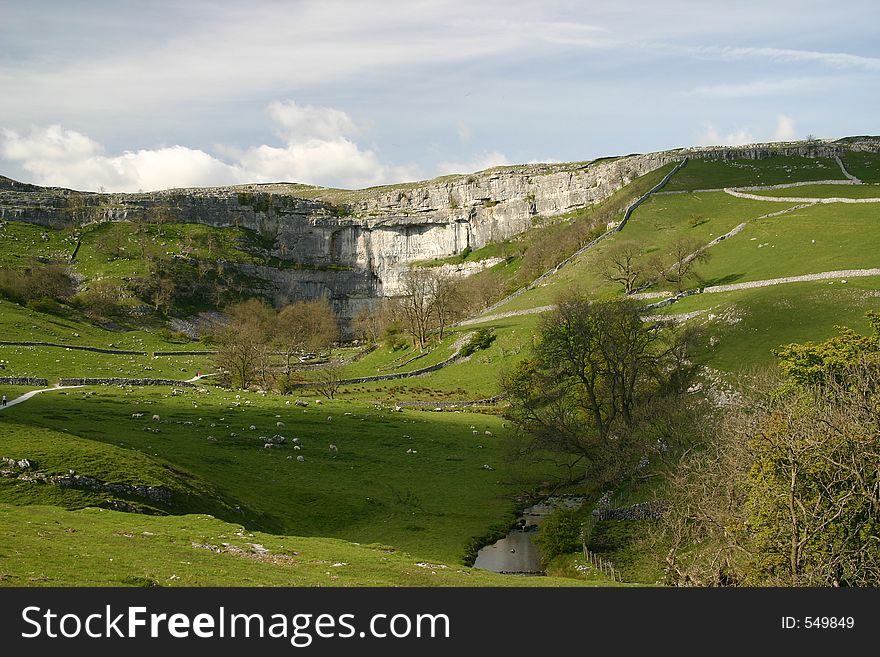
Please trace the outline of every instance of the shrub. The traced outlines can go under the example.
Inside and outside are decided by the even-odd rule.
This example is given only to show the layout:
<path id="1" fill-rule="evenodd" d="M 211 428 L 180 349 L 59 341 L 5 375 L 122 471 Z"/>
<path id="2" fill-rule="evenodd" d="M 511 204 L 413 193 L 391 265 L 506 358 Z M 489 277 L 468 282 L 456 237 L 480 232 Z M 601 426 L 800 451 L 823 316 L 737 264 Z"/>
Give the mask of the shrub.
<path id="1" fill-rule="evenodd" d="M 488 348 L 496 337 L 491 328 L 479 328 L 476 332 L 461 350 L 460 354 L 463 358 L 469 356 L 476 351 Z"/>
<path id="2" fill-rule="evenodd" d="M 49 297 L 43 297 L 39 299 L 32 299 L 27 302 L 26 306 L 33 311 L 56 315 L 63 315 L 65 312 L 65 308 L 57 301 Z"/>
<path id="3" fill-rule="evenodd" d="M 547 516 L 541 525 L 536 541 L 541 548 L 542 558 L 545 562 L 559 555 L 579 550 L 582 546 L 581 524 L 580 513 L 578 509 L 557 509 Z"/>

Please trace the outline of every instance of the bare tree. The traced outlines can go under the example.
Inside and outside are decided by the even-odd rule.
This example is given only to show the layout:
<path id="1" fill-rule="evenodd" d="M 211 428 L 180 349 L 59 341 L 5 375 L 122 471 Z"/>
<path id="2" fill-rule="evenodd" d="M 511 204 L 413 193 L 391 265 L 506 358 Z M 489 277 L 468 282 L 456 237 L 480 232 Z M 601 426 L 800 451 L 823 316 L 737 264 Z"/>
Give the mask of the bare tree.
<path id="1" fill-rule="evenodd" d="M 696 264 L 708 261 L 710 256 L 709 251 L 694 238 L 679 238 L 672 245 L 670 254 L 672 258 L 673 264 L 664 270 L 663 275 L 666 281 L 675 285 L 677 290 L 681 292 L 689 279 L 693 277 L 695 273 L 694 269 Z"/>
<path id="2" fill-rule="evenodd" d="M 342 365 L 337 361 L 330 361 L 318 369 L 313 376 L 313 384 L 315 389 L 321 394 L 329 399 L 333 399 L 341 385 L 342 377 Z"/>
<path id="3" fill-rule="evenodd" d="M 284 353 L 286 373 L 290 375 L 292 358 L 297 354 L 306 351 L 319 351 L 329 349 L 339 336 L 338 324 L 329 302 L 325 299 L 310 301 L 300 301 L 284 307 L 278 314 L 274 324 L 272 337 L 274 345 Z"/>
<path id="4" fill-rule="evenodd" d="M 443 339 L 445 329 L 454 319 L 458 306 L 459 292 L 457 282 L 449 276 L 438 271 L 432 271 L 429 279 L 430 293 L 438 330 L 438 340 Z"/>
<path id="5" fill-rule="evenodd" d="M 434 312 L 433 285 L 433 274 L 429 271 L 418 269 L 414 269 L 404 273 L 402 283 L 403 293 L 399 298 L 399 310 L 405 322 L 407 329 L 419 348 L 424 348 L 427 342 Z"/>
<path id="6" fill-rule="evenodd" d="M 218 367 L 228 374 L 232 385 L 245 389 L 258 382 L 265 387 L 270 383 L 271 373 L 271 357 L 270 342 L 275 314 L 273 309 L 260 300 L 252 299 L 228 308 L 229 321 L 218 334 L 219 350 L 216 358 Z"/>
<path id="7" fill-rule="evenodd" d="M 641 248 L 637 243 L 630 241 L 615 243 L 606 253 L 601 264 L 603 278 L 609 282 L 623 285 L 625 294 L 632 294 L 644 280 L 646 269 L 646 264 L 641 258 Z"/>

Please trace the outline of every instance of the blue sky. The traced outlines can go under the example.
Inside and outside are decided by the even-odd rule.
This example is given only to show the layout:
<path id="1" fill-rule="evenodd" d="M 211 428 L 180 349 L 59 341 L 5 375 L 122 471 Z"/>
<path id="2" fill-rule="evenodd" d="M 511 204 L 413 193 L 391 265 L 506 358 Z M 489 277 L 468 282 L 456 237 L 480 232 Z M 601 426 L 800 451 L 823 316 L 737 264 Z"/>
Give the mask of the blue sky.
<path id="1" fill-rule="evenodd" d="M 880 133 L 880 4 L 875 0 L 739 2 L 669 0 L 665 2 L 612 1 L 369 1 L 126 2 L 0 2 L 0 174 L 34 183 L 113 191 L 284 180 L 343 187 L 358 187 L 474 170 L 505 163 L 576 160 L 685 146 Z"/>

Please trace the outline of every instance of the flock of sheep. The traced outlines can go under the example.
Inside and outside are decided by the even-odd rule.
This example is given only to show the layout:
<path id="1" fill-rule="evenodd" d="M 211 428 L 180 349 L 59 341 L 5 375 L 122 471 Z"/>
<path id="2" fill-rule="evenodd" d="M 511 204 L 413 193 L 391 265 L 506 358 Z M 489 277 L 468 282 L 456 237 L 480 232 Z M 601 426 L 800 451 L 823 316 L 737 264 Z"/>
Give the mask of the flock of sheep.
<path id="1" fill-rule="evenodd" d="M 294 437 L 289 439 L 280 433 L 276 433 L 270 436 L 266 435 L 258 435 L 264 449 L 279 448 L 286 445 L 292 446 L 293 450 L 298 451 L 302 450 L 303 444 L 300 438 Z M 235 401 L 224 398 L 224 401 L 230 401 L 233 408 L 241 406 L 241 396 L 236 394 Z M 336 444 L 330 443 L 327 450 L 335 457 L 340 451 Z M 296 407 L 309 407 L 309 402 L 297 399 L 293 403 Z M 144 431 L 159 433 L 160 428 L 147 425 L 143 427 Z M 148 414 L 141 412 L 135 412 L 131 414 L 132 419 L 142 419 Z M 279 419 L 274 425 L 277 430 L 285 429 L 285 423 Z M 473 436 L 478 436 L 481 432 L 472 424 L 470 428 Z M 259 431 L 257 425 L 251 423 L 246 430 L 253 432 Z M 151 418 L 153 422 L 161 422 L 161 416 L 157 414 L 152 414 Z M 406 450 L 406 454 L 418 454 L 418 450 L 410 447 Z M 193 421 L 179 421 L 175 423 L 189 426 L 193 426 Z M 297 462 L 305 462 L 305 456 L 296 454 L 295 458 Z M 493 437 L 493 433 L 488 429 L 482 432 L 486 437 Z M 212 442 L 218 440 L 210 434 L 207 439 Z M 488 464 L 483 464 L 482 469 L 493 470 Z M 331 415 L 326 417 L 328 422 L 333 422 L 333 416 Z M 229 436 L 234 438 L 238 435 L 234 432 L 230 432 Z M 413 440 L 409 435 L 403 435 L 404 439 Z M 294 455 L 288 455 L 287 460 L 294 460 Z M 244 404 L 249 405 L 253 402 L 245 399 Z M 183 391 L 175 390 L 173 395 L 179 394 Z M 315 400 L 315 404 L 320 405 L 321 400 Z M 210 427 L 216 427 L 216 423 L 211 423 Z M 290 406 L 291 401 L 285 403 Z M 352 415 L 352 413 L 345 413 L 345 415 Z M 483 444 L 476 447 L 482 448 Z M 282 416 L 276 415 L 276 419 Z M 220 418 L 221 422 L 226 418 Z"/>

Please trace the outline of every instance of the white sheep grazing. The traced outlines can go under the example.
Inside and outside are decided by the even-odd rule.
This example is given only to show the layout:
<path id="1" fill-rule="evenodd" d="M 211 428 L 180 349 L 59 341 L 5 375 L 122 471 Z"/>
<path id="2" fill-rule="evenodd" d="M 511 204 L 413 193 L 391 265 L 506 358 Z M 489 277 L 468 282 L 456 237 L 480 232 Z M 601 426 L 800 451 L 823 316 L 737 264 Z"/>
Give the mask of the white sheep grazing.
<path id="1" fill-rule="evenodd" d="M 336 445 L 334 444 L 330 444 L 329 447 L 329 451 L 333 452 L 334 453 L 338 453 L 338 449 Z"/>
<path id="2" fill-rule="evenodd" d="M 277 421 L 276 423 L 276 427 L 281 428 L 285 427 L 285 424 L 281 421 Z"/>
<path id="3" fill-rule="evenodd" d="M 472 433 L 472 435 L 477 435 L 480 433 L 476 430 L 473 430 Z"/>
<path id="4" fill-rule="evenodd" d="M 294 445 L 294 450 L 299 450 L 302 448 L 298 445 Z"/>
<path id="5" fill-rule="evenodd" d="M 132 418 L 139 418 L 143 417 L 144 414 L 142 413 L 133 413 L 132 416 Z"/>
<path id="6" fill-rule="evenodd" d="M 152 416 L 152 420 L 155 421 L 160 421 L 160 416 L 155 414 Z"/>
<path id="7" fill-rule="evenodd" d="M 297 461 L 300 462 L 304 462 L 305 459 L 304 458 L 302 455 L 298 455 L 300 456 L 297 456 Z"/>
<path id="8" fill-rule="evenodd" d="M 315 404 L 319 405 L 323 403 L 322 402 L 320 399 L 316 399 L 315 402 Z"/>
<path id="9" fill-rule="evenodd" d="M 484 435 L 489 436 L 489 437 L 493 436 L 492 432 L 488 430 L 487 429 L 484 433 Z"/>
<path id="10" fill-rule="evenodd" d="M 252 424 L 253 425 L 250 425 L 249 429 L 252 431 L 256 430 L 256 426 Z"/>
<path id="11" fill-rule="evenodd" d="M 332 421 L 333 417 L 332 419 L 332 416 L 328 416 L 327 419 L 328 421 Z"/>

